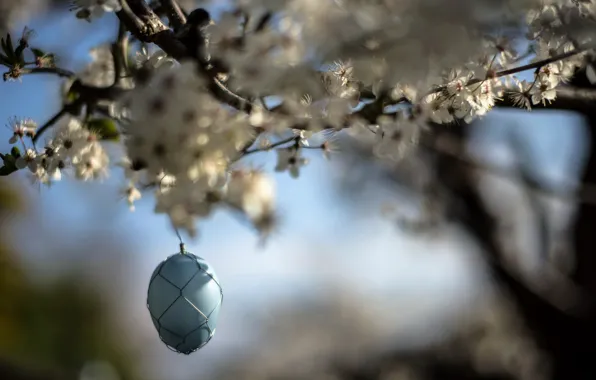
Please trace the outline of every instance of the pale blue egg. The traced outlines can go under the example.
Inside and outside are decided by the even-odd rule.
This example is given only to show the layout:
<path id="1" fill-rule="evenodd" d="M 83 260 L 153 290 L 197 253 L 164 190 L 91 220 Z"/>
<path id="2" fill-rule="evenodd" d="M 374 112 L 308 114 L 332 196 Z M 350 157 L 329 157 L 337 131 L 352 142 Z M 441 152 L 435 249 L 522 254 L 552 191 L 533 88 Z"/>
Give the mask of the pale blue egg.
<path id="1" fill-rule="evenodd" d="M 187 252 L 172 255 L 158 265 L 151 277 L 148 292 L 147 304 L 151 317 L 161 339 L 170 349 L 187 355 L 199 349 L 209 342 L 215 333 L 217 321 L 223 298 L 223 291 L 216 275 L 211 267 L 204 259 Z"/>

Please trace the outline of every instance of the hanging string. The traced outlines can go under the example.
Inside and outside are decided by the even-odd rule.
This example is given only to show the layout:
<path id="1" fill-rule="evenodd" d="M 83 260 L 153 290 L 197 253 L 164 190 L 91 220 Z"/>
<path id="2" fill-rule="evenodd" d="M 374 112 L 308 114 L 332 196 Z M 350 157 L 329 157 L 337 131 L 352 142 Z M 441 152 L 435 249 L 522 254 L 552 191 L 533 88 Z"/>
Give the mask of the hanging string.
<path id="1" fill-rule="evenodd" d="M 185 249 L 185 245 L 182 239 L 179 231 L 177 227 L 174 227 L 175 232 L 179 240 L 180 252 L 181 254 L 185 254 L 186 253 Z"/>

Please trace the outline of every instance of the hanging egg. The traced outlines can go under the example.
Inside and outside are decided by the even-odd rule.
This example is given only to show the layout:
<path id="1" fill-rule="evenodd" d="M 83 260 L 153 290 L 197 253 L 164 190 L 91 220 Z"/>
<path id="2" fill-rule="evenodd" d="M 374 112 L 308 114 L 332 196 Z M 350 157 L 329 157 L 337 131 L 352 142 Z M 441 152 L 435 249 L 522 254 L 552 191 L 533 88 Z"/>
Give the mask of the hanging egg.
<path id="1" fill-rule="evenodd" d="M 223 299 L 223 291 L 213 270 L 205 260 L 191 253 L 185 252 L 182 248 L 181 253 L 174 254 L 158 265 L 151 277 L 148 290 L 147 305 L 153 322 L 161 339 L 170 349 L 187 355 L 201 348 L 209 342 L 215 333 L 217 320 Z"/>

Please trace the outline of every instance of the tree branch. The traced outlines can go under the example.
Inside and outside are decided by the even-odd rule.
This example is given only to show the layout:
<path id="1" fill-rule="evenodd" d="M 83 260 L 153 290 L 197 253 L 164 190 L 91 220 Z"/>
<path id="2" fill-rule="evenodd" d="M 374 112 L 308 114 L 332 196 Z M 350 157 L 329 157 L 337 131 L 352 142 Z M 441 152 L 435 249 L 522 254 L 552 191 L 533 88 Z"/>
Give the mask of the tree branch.
<path id="1" fill-rule="evenodd" d="M 167 17 L 168 17 L 170 24 L 174 29 L 176 31 L 180 29 L 186 22 L 186 16 L 180 6 L 176 0 L 161 0 L 161 5 L 165 8 Z"/>
<path id="2" fill-rule="evenodd" d="M 495 78 L 509 75 L 529 70 L 535 69 L 539 69 L 546 65 L 566 59 L 585 52 L 587 49 L 583 48 L 579 48 L 571 51 L 554 56 L 543 60 L 517 67 L 500 71 L 497 72 L 494 76 Z"/>
<path id="3" fill-rule="evenodd" d="M 116 42 L 112 44 L 112 56 L 114 61 L 115 79 L 114 85 L 118 84 L 122 79 L 128 75 L 128 36 L 126 27 L 121 21 L 119 24 L 117 37 Z"/>
<path id="4" fill-rule="evenodd" d="M 126 26 L 134 36 L 138 38 L 141 42 L 154 43 L 175 59 L 180 60 L 190 57 L 188 50 L 175 36 L 173 32 L 167 27 L 153 11 L 144 0 L 122 0 L 122 9 L 115 13 L 118 17 Z"/>
<path id="5" fill-rule="evenodd" d="M 543 109 L 562 110 L 573 111 L 583 113 L 588 113 L 593 110 L 596 103 L 596 89 L 581 88 L 564 85 L 556 88 L 557 96 L 555 100 L 546 105 L 541 103 L 531 106 L 535 109 Z M 503 99 L 497 99 L 495 103 L 495 107 L 502 108 L 518 108 L 507 94 Z"/>
<path id="6" fill-rule="evenodd" d="M 480 83 L 487 80 L 498 78 L 514 74 L 533 69 L 539 69 L 546 65 L 566 59 L 585 52 L 588 49 L 580 48 L 571 51 L 528 64 L 504 70 L 492 72 L 488 72 L 486 78 L 471 78 L 465 85 L 467 86 Z M 428 93 L 429 95 L 446 89 L 448 85 L 437 86 L 437 87 Z"/>
<path id="7" fill-rule="evenodd" d="M 179 61 L 192 58 L 188 49 L 160 19 L 147 4 L 144 0 L 122 0 L 123 5 L 122 10 L 116 13 L 119 18 L 140 41 L 155 43 L 170 56 Z M 199 62 L 200 72 L 208 79 L 209 83 L 208 87 L 212 94 L 219 100 L 237 109 L 249 112 L 252 108 L 252 103 L 248 100 L 230 90 L 216 76 L 217 73 L 209 69 L 205 62 Z"/>
<path id="8" fill-rule="evenodd" d="M 76 75 L 72 71 L 55 67 L 36 67 L 34 68 L 25 68 L 21 69 L 21 74 L 53 74 L 57 75 L 61 77 L 66 77 L 71 78 Z"/>
<path id="9" fill-rule="evenodd" d="M 485 171 L 493 175 L 516 182 L 518 182 L 518 177 L 510 169 L 484 163 L 470 159 L 465 153 L 466 149 L 464 141 L 447 134 L 438 133 L 438 135 L 427 139 L 423 139 L 420 146 L 443 156 L 448 156 L 473 169 Z M 563 184 L 556 186 L 550 186 L 541 181 L 535 180 L 528 180 L 524 182 L 527 189 L 536 194 L 553 197 L 566 201 L 578 201 L 582 203 L 596 205 L 596 184 L 585 183 L 580 186 L 572 184 Z"/>

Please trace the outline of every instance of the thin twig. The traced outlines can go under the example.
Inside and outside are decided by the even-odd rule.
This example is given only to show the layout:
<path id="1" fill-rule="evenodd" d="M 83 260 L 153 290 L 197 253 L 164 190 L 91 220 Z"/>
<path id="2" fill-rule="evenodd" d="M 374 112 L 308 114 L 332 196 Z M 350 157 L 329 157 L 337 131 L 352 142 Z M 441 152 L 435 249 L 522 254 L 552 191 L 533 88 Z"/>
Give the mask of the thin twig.
<path id="1" fill-rule="evenodd" d="M 545 59 L 528 64 L 504 70 L 494 72 L 484 79 L 476 78 L 470 79 L 467 83 L 467 85 L 472 85 L 488 80 L 502 77 L 534 69 L 539 69 L 549 64 L 572 57 L 585 52 L 589 49 L 580 48 Z M 441 85 L 429 92 L 429 95 L 435 93 L 445 90 L 448 85 Z"/>
<path id="2" fill-rule="evenodd" d="M 60 77 L 66 77 L 71 78 L 76 75 L 72 71 L 55 67 L 36 67 L 34 68 L 22 68 L 20 72 L 22 74 L 52 74 L 57 75 Z"/>
<path id="3" fill-rule="evenodd" d="M 37 130 L 33 138 L 32 139 L 33 144 L 35 144 L 46 130 L 52 126 L 57 122 L 58 122 L 60 118 L 66 114 L 69 110 L 68 106 L 65 106 L 59 111 L 49 120 L 42 126 L 38 129 Z"/>
<path id="4" fill-rule="evenodd" d="M 248 149 L 242 152 L 242 157 L 252 154 L 261 152 L 265 152 L 293 142 L 295 142 L 300 139 L 300 136 L 293 136 L 281 140 L 275 143 L 269 145 L 265 147 L 259 148 Z"/>
<path id="5" fill-rule="evenodd" d="M 562 54 L 539 61 L 535 62 L 525 65 L 513 68 L 500 71 L 495 73 L 494 77 L 501 77 L 525 71 L 534 69 L 538 69 L 549 64 L 569 58 L 587 51 L 587 49 L 583 48 L 579 48 Z"/>

